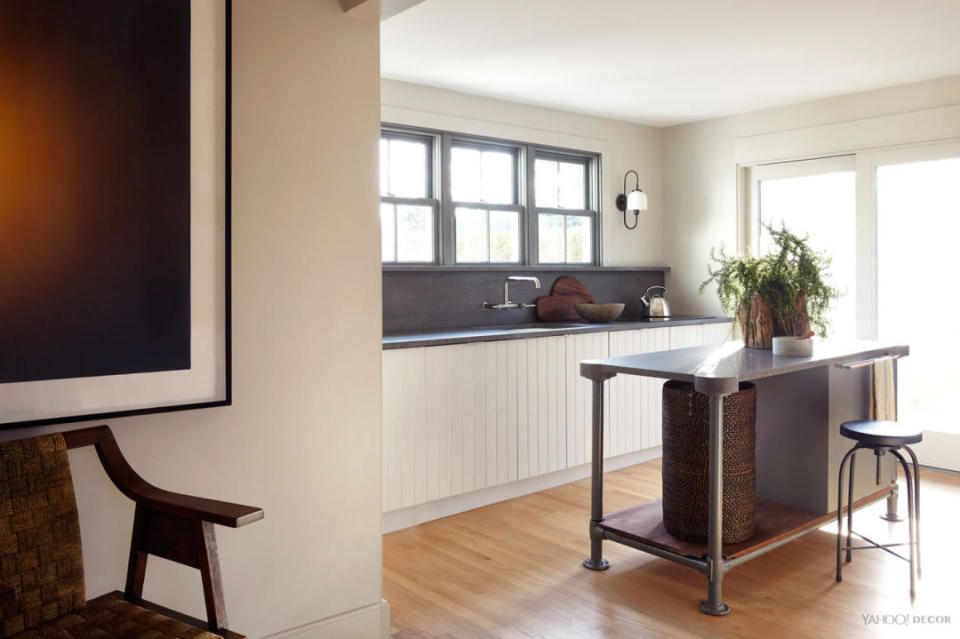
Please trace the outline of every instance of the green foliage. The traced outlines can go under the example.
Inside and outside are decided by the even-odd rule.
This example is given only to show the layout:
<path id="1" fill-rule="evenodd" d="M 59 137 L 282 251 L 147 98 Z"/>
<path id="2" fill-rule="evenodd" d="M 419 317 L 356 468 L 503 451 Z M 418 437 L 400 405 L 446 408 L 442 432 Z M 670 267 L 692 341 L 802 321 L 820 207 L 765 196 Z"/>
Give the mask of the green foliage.
<path id="1" fill-rule="evenodd" d="M 796 299 L 803 298 L 809 322 L 819 335 L 825 337 L 828 326 L 827 313 L 831 300 L 839 297 L 839 291 L 828 285 L 830 258 L 813 250 L 808 244 L 809 236 L 800 237 L 792 233 L 783 224 L 778 231 L 769 225 L 763 225 L 772 237 L 775 247 L 770 254 L 759 257 L 730 257 L 722 250 L 711 250 L 711 259 L 715 264 L 708 267 L 709 278 L 702 283 L 699 290 L 701 294 L 709 284 L 715 283 L 723 310 L 735 318 L 742 305 L 748 305 L 754 293 L 758 293 L 770 307 L 777 321 L 782 325 L 795 313 Z"/>

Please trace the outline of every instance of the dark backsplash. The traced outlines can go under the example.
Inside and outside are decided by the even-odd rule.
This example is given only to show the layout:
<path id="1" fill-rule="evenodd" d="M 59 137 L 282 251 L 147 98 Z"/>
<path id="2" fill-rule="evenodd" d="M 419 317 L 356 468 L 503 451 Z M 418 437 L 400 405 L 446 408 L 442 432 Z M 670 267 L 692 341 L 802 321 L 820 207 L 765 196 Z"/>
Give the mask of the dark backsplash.
<path id="1" fill-rule="evenodd" d="M 383 275 L 383 332 L 388 333 L 425 329 L 505 325 L 538 321 L 535 309 L 499 311 L 482 311 L 482 302 L 502 303 L 503 299 L 503 281 L 509 275 L 532 275 L 539 278 L 542 288 L 536 289 L 531 282 L 510 282 L 510 301 L 532 303 L 539 297 L 548 295 L 555 280 L 562 275 L 571 275 L 584 284 L 598 302 L 624 302 L 626 306 L 621 319 L 640 319 L 643 311 L 642 297 L 648 287 L 665 284 L 663 270 L 637 269 L 601 269 L 588 271 L 524 269 L 506 270 L 384 270 Z"/>

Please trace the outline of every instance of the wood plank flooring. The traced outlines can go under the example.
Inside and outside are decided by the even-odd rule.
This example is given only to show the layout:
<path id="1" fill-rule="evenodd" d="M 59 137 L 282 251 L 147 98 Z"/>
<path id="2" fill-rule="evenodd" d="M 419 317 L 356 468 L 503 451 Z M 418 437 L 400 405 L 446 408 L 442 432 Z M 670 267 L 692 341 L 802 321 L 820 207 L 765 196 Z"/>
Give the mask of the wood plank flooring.
<path id="1" fill-rule="evenodd" d="M 700 572 L 609 542 L 603 544 L 612 569 L 601 573 L 585 570 L 579 564 L 588 551 L 589 479 L 384 535 L 384 596 L 391 604 L 394 639 L 521 637 L 563 638 L 618 637 L 956 637 L 960 636 L 960 590 L 957 586 L 956 538 L 960 532 L 960 478 L 947 474 L 922 471 L 922 534 L 924 571 L 915 602 L 910 603 L 907 564 L 880 550 L 855 551 L 853 562 L 845 565 L 843 583 L 835 583 L 835 529 L 828 526 L 730 571 L 724 578 L 724 599 L 734 610 L 729 616 L 718 618 L 700 614 L 696 603 L 705 596 L 706 580 Z M 660 461 L 654 461 L 606 474 L 605 507 L 610 513 L 660 496 Z M 853 528 L 875 539 L 906 538 L 906 524 L 889 524 L 877 518 L 882 502 L 856 512 Z M 908 615 L 908 625 L 874 623 L 863 615 Z M 949 616 L 951 623 L 918 623 L 917 615 Z M 901 509 L 906 510 L 905 492 L 901 481 Z"/>

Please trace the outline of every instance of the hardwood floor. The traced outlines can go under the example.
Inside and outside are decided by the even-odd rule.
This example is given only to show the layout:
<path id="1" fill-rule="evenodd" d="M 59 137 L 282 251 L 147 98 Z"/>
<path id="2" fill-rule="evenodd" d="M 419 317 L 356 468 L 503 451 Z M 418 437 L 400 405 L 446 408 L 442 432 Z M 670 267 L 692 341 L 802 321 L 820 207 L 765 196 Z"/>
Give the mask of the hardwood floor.
<path id="1" fill-rule="evenodd" d="M 516 637 L 568 638 L 601 637 L 960 637 L 960 600 L 957 596 L 957 539 L 960 477 L 922 471 L 922 534 L 924 570 L 915 602 L 910 603 L 907 564 L 880 550 L 855 551 L 852 564 L 845 564 L 843 583 L 835 583 L 835 527 L 828 526 L 734 569 L 724 577 L 724 599 L 734 610 L 726 617 L 709 617 L 699 612 L 697 602 L 705 596 L 706 580 L 699 572 L 608 541 L 603 544 L 612 569 L 598 574 L 579 565 L 588 551 L 589 479 L 384 535 L 384 594 L 392 609 L 392 636 L 398 639 Z M 609 513 L 660 496 L 660 464 L 658 460 L 606 474 L 605 506 Z M 906 524 L 889 524 L 876 516 L 884 507 L 882 502 L 856 512 L 854 529 L 876 539 L 906 538 Z M 908 614 L 909 625 L 870 623 L 863 616 Z M 918 623 L 915 615 L 950 616 L 950 623 Z M 905 491 L 901 481 L 901 508 L 906 511 Z"/>

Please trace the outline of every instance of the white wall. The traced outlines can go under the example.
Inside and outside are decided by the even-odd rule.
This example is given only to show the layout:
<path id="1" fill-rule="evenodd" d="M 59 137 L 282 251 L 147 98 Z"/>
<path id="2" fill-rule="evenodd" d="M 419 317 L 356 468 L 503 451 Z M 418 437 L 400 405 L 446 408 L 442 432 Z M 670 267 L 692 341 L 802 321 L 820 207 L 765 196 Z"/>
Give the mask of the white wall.
<path id="1" fill-rule="evenodd" d="M 131 464 L 148 480 L 164 488 L 261 506 L 267 518 L 240 530 L 217 528 L 230 626 L 255 638 L 353 611 L 333 629 L 308 628 L 296 636 L 377 636 L 381 593 L 380 476 L 380 290 L 381 286 L 376 158 L 379 129 L 379 25 L 343 16 L 339 0 L 234 0 L 233 303 L 233 407 L 108 420 Z M 133 507 L 108 481 L 91 449 L 70 453 L 81 515 L 88 597 L 123 587 Z M 153 558 L 148 563 L 145 596 L 161 603 L 203 617 L 199 573 Z M 56 429 L 46 428 L 3 433 L 8 439 Z M 333 312 L 332 300 L 350 312 Z"/>
<path id="2" fill-rule="evenodd" d="M 925 82 L 832 98 L 812 102 L 666 128 L 662 130 L 663 159 L 664 227 L 666 262 L 673 269 L 667 275 L 667 283 L 673 308 L 682 313 L 721 313 L 714 291 L 697 294 L 698 285 L 707 277 L 706 268 L 711 247 L 723 245 L 732 250 L 736 250 L 738 213 L 735 145 L 738 138 L 838 123 L 848 123 L 872 118 L 960 104 L 960 75 Z M 825 133 L 812 131 L 809 135 L 821 135 Z"/>
<path id="3" fill-rule="evenodd" d="M 603 261 L 605 266 L 663 266 L 666 256 L 662 248 L 663 202 L 661 193 L 660 152 L 660 130 L 652 127 L 482 97 L 398 81 L 382 80 L 382 121 L 571 148 L 602 153 L 602 171 Z M 622 213 L 615 208 L 615 198 L 623 189 L 624 173 L 632 168 L 640 175 L 640 185 L 649 195 L 649 210 L 641 215 L 639 227 L 631 232 L 623 228 Z M 634 185 L 632 175 L 628 187 Z"/>

